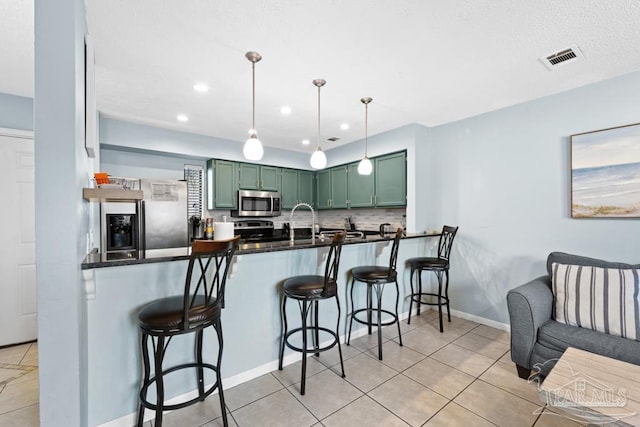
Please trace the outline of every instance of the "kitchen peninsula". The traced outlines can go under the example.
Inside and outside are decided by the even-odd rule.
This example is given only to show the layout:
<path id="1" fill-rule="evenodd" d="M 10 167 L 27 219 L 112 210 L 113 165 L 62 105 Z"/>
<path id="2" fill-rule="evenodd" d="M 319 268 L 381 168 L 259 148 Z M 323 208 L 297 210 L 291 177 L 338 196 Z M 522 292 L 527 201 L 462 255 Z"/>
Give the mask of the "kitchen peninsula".
<path id="1" fill-rule="evenodd" d="M 140 307 L 155 299 L 183 293 L 189 248 L 155 250 L 118 260 L 108 259 L 97 253 L 89 254 L 82 265 L 87 316 L 88 385 L 90 425 L 132 425 L 137 405 L 137 396 L 141 374 L 139 341 L 136 314 Z M 291 242 L 248 243 L 240 246 L 231 268 L 225 298 L 226 306 L 222 315 L 224 346 L 222 369 L 224 387 L 228 388 L 277 369 L 278 349 L 281 331 L 279 286 L 285 278 L 303 274 L 321 274 L 331 239 L 311 244 L 311 240 L 302 239 Z M 339 273 L 339 294 L 342 305 L 340 331 L 345 334 L 346 294 L 350 268 L 362 265 L 387 264 L 392 241 L 391 236 L 370 235 L 366 237 L 347 241 L 342 251 Z M 410 234 L 401 241 L 398 257 L 398 282 L 403 303 L 400 308 L 401 317 L 407 316 L 409 288 L 409 269 L 404 267 L 406 259 L 428 253 L 437 243 L 436 235 Z M 185 342 L 176 346 L 166 356 L 167 363 L 192 358 L 192 341 L 187 337 L 177 337 Z M 169 398 L 192 392 L 187 375 L 183 376 L 172 374 Z M 320 317 L 331 319 L 337 316 L 336 307 L 330 304 L 320 309 Z M 216 340 L 205 336 L 205 352 L 215 352 Z M 285 365 L 299 359 L 299 354 L 285 353 Z M 390 291 L 384 295 L 383 304 L 395 304 L 395 298 Z M 292 304 L 287 309 L 294 324 L 297 307 Z M 354 293 L 355 300 L 363 300 L 366 295 L 357 288 Z M 206 383 L 212 383 L 214 378 L 205 378 Z M 355 334 L 364 333 L 364 327 Z"/>

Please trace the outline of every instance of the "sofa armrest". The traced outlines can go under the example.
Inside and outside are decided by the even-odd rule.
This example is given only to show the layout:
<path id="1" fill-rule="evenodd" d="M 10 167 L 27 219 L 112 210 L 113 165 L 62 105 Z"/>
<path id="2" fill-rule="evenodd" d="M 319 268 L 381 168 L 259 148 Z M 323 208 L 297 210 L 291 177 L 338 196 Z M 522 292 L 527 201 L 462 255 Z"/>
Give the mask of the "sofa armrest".
<path id="1" fill-rule="evenodd" d="M 537 334 L 539 327 L 552 318 L 553 300 L 550 278 L 544 275 L 509 291 L 507 295 L 507 301 L 510 319 L 511 335 L 511 360 L 520 366 L 531 369 L 530 360 L 534 345 L 537 340 Z"/>

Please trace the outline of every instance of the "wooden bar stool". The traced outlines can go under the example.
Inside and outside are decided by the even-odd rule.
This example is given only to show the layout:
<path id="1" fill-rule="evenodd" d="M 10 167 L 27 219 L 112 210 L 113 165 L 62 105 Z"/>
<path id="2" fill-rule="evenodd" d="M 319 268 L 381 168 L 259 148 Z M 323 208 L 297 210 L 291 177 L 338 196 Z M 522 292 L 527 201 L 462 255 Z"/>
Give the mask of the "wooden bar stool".
<path id="1" fill-rule="evenodd" d="M 393 242 L 388 266 L 368 266 L 356 267 L 351 270 L 352 279 L 350 296 L 351 304 L 351 311 L 347 343 L 349 346 L 353 321 L 367 325 L 369 336 L 372 332 L 372 323 L 373 313 L 376 312 L 376 318 L 378 338 L 378 356 L 379 360 L 383 360 L 382 351 L 382 332 L 381 327 L 396 323 L 398 328 L 399 338 L 399 345 L 402 346 L 402 339 L 398 314 L 399 292 L 396 267 L 399 245 L 400 240 L 404 234 L 402 228 L 398 228 Z M 396 291 L 396 296 L 395 313 L 381 308 L 384 285 L 388 283 L 395 283 Z M 356 282 L 363 283 L 367 285 L 367 307 L 362 309 L 354 310 L 353 292 Z M 377 301 L 377 307 L 373 309 L 372 289 L 375 290 Z M 388 314 L 392 318 L 382 323 L 382 313 Z M 358 318 L 356 314 L 366 312 L 367 316 L 365 320 Z"/>
<path id="2" fill-rule="evenodd" d="M 448 292 L 449 282 L 449 259 L 454 238 L 457 232 L 458 228 L 444 225 L 438 244 L 438 257 L 419 257 L 407 259 L 411 269 L 410 276 L 411 291 L 408 324 L 410 324 L 413 302 L 417 303 L 417 313 L 419 316 L 421 304 L 432 305 L 437 305 L 439 312 L 439 320 L 440 332 L 443 333 L 442 306 L 446 304 L 448 321 L 451 321 Z M 438 281 L 438 293 L 430 293 L 422 292 L 422 271 L 431 271 L 435 273 Z M 415 291 L 413 279 L 416 272 L 418 275 L 418 292 Z M 437 298 L 435 302 L 430 301 L 426 302 L 422 299 L 423 295 Z M 443 278 L 443 273 L 446 277 L 446 282 L 444 296 L 442 292 Z"/>
<path id="3" fill-rule="evenodd" d="M 346 237 L 346 231 L 334 235 L 326 261 L 324 276 L 316 275 L 305 275 L 292 277 L 284 281 L 281 309 L 282 321 L 282 332 L 279 359 L 279 370 L 283 370 L 283 361 L 285 345 L 291 349 L 302 353 L 301 395 L 305 394 L 306 371 L 307 353 L 313 353 L 318 357 L 320 352 L 326 351 L 337 345 L 341 364 L 342 377 L 345 378 L 342 354 L 339 339 L 340 305 L 337 290 L 338 286 L 337 277 L 342 246 Z M 319 325 L 318 318 L 318 301 L 335 297 L 338 310 L 337 322 L 335 331 Z M 295 328 L 289 331 L 286 314 L 286 303 L 288 298 L 298 300 L 301 316 L 301 327 Z M 324 347 L 320 347 L 319 338 L 319 331 L 327 333 L 333 337 L 333 341 Z M 298 347 L 290 343 L 289 338 L 296 333 L 302 333 L 302 346 Z M 312 346 L 308 347 L 308 340 L 307 336 L 310 331 L 312 338 Z M 311 322 L 309 326 L 308 318 Z"/>
<path id="4" fill-rule="evenodd" d="M 145 408 L 155 410 L 155 427 L 161 427 L 163 411 L 180 409 L 205 399 L 217 389 L 219 394 L 223 423 L 227 427 L 227 421 L 220 370 L 223 347 L 221 320 L 221 311 L 224 306 L 224 294 L 228 270 L 239 240 L 238 236 L 233 239 L 224 241 L 195 240 L 192 244 L 192 248 L 185 283 L 184 294 L 156 300 L 144 306 L 138 313 L 138 317 L 141 336 L 144 376 L 139 396 L 139 404 L 137 426 L 143 426 Z M 197 381 L 198 396 L 185 402 L 168 405 L 164 404 L 164 375 L 183 369 L 194 369 Z M 187 333 L 195 333 L 195 361 L 166 368 L 162 366 L 164 355 L 172 338 Z M 218 338 L 218 351 L 216 365 L 204 362 L 202 353 L 204 329 L 212 325 Z M 216 381 L 208 390 L 204 388 L 204 369 L 215 371 Z M 154 382 L 156 386 L 156 403 L 148 402 L 147 397 L 148 389 Z M 150 337 L 153 345 L 154 375 L 152 377 L 148 343 Z"/>

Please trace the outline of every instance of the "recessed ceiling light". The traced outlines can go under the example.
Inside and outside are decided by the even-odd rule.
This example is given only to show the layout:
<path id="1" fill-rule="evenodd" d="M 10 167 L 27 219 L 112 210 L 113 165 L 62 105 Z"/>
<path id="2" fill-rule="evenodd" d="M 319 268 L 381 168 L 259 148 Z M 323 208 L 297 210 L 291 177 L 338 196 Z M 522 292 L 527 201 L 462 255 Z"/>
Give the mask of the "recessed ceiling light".
<path id="1" fill-rule="evenodd" d="M 193 86 L 193 88 L 194 90 L 201 93 L 205 93 L 208 92 L 209 88 L 206 84 L 202 83 L 198 83 Z"/>
<path id="2" fill-rule="evenodd" d="M 304 145 L 308 145 L 310 144 L 310 140 L 306 139 L 304 139 L 303 141 L 302 139 L 302 144 Z"/>
<path id="3" fill-rule="evenodd" d="M 290 106 L 282 106 L 280 112 L 281 110 L 281 114 L 286 115 L 290 115 L 292 111 Z"/>
<path id="4" fill-rule="evenodd" d="M 180 114 L 177 116 L 177 120 L 181 122 L 187 122 L 189 119 L 187 115 L 183 114 Z"/>
<path id="5" fill-rule="evenodd" d="M 340 129 L 343 130 L 348 130 L 350 127 L 348 123 L 343 123 L 340 125 Z"/>

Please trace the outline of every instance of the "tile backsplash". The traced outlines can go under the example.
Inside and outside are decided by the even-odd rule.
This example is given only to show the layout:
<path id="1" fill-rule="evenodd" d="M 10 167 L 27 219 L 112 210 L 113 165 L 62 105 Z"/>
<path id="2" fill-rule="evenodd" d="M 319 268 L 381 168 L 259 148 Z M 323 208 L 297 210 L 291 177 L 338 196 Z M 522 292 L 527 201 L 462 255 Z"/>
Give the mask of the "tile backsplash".
<path id="1" fill-rule="evenodd" d="M 323 228 L 343 229 L 345 226 L 345 219 L 350 216 L 352 221 L 355 225 L 357 230 L 363 230 L 378 231 L 380 223 L 390 223 L 392 231 L 399 227 L 404 227 L 406 223 L 405 218 L 406 209 L 402 208 L 376 209 L 371 209 L 350 209 L 326 210 L 316 211 L 316 221 Z M 311 213 L 308 209 L 301 207 L 296 210 L 294 218 L 296 227 L 311 227 Z M 269 218 L 259 218 L 273 221 L 275 229 L 282 229 L 283 223 L 290 222 L 290 209 L 282 212 L 281 216 Z M 228 210 L 211 210 L 207 212 L 206 217 L 212 217 L 217 221 L 221 221 L 223 216 L 226 215 L 228 221 L 235 221 L 240 218 L 231 218 Z"/>

